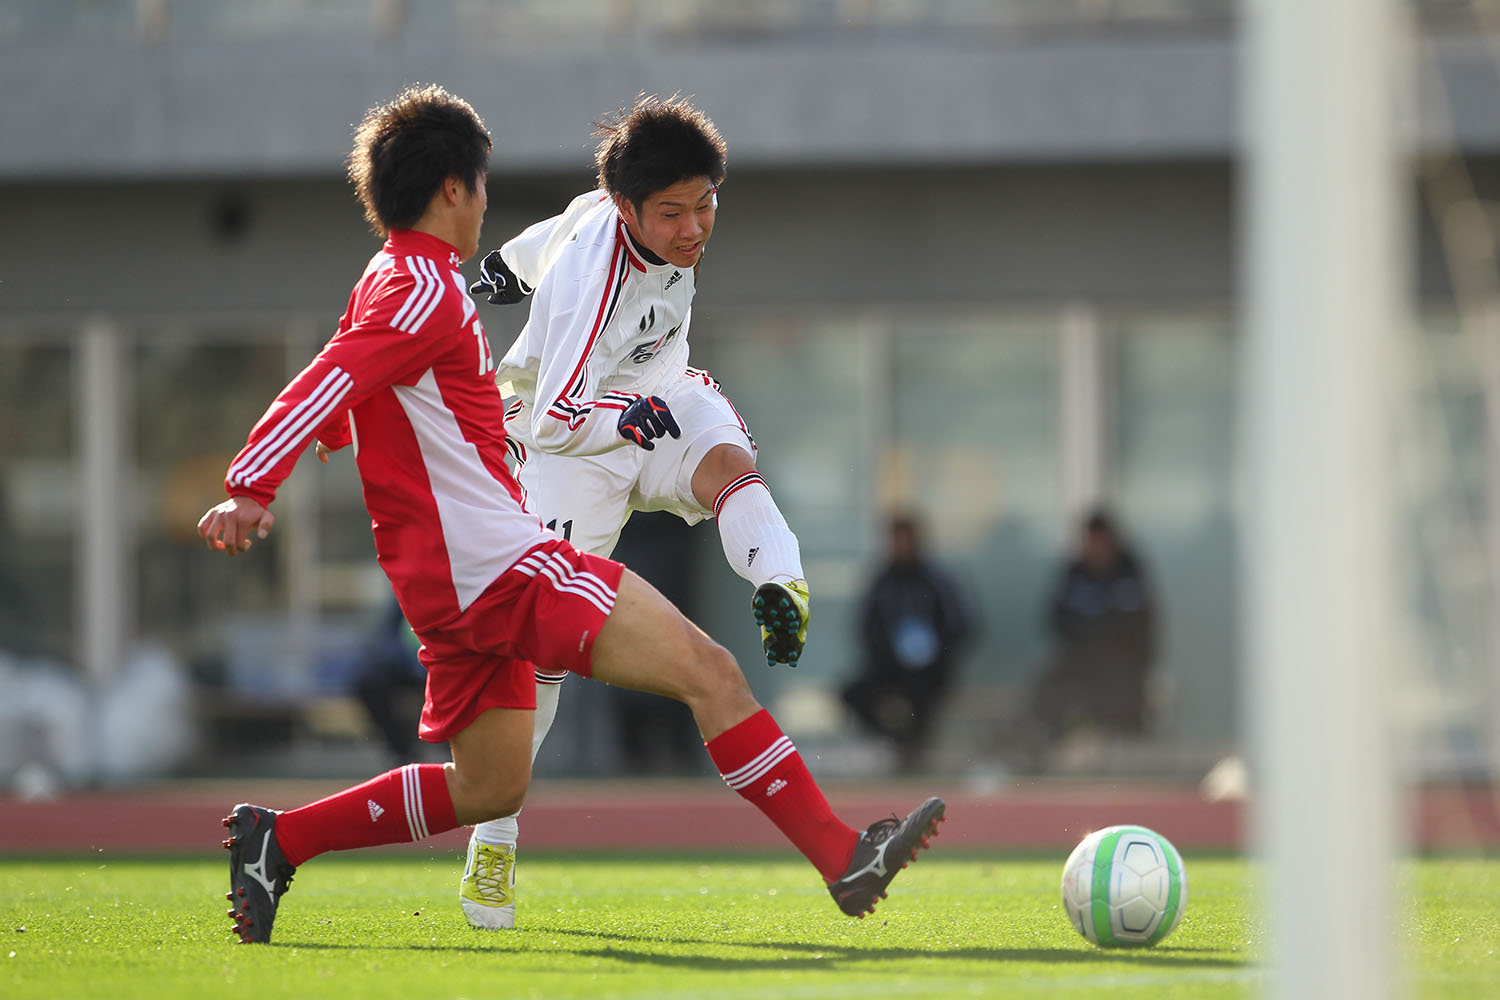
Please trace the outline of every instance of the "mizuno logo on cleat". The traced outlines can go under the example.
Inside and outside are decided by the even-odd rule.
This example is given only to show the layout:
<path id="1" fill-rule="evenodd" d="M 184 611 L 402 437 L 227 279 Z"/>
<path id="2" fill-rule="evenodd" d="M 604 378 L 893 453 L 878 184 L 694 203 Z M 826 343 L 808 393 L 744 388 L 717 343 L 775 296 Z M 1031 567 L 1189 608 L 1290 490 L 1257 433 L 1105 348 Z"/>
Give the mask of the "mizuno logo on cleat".
<path id="1" fill-rule="evenodd" d="M 765 792 L 766 797 L 772 796 L 787 786 L 788 782 L 784 779 L 778 778 L 768 785 Z"/>
<path id="2" fill-rule="evenodd" d="M 378 821 L 385 811 L 381 806 L 372 799 L 367 801 L 370 818 L 372 822 Z"/>
<path id="3" fill-rule="evenodd" d="M 261 840 L 261 853 L 259 858 L 252 864 L 241 865 L 244 873 L 251 877 L 262 886 L 274 902 L 277 897 L 274 881 L 267 878 L 265 864 L 270 839 L 268 835 Z"/>

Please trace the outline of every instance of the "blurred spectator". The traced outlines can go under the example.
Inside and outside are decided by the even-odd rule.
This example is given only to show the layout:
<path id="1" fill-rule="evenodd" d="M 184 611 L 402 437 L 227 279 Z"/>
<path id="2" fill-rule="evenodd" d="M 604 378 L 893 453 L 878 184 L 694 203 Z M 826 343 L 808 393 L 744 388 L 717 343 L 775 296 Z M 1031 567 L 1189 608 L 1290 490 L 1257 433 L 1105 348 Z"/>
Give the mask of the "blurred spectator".
<path id="1" fill-rule="evenodd" d="M 1149 726 L 1148 678 L 1155 656 L 1155 606 L 1143 564 L 1123 537 L 1110 513 L 1102 508 L 1091 512 L 1083 523 L 1075 551 L 1064 563 L 1046 611 L 1055 646 L 1049 663 L 1032 692 L 1027 751 L 1035 761 L 1071 731 L 1088 725 L 1114 734 L 1143 734 Z"/>
<path id="2" fill-rule="evenodd" d="M 400 763 L 419 759 L 417 730 L 427 674 L 417 658 L 418 641 L 408 626 L 396 601 L 392 599 L 377 628 L 359 652 L 357 671 L 353 677 L 352 692 L 364 708 L 392 759 Z"/>
<path id="3" fill-rule="evenodd" d="M 967 598 L 954 577 L 934 563 L 925 551 L 920 523 L 911 515 L 897 515 L 889 520 L 886 558 L 861 599 L 857 621 L 858 643 L 862 656 L 860 672 L 843 692 L 843 700 L 867 728 L 895 743 L 903 772 L 919 768 L 928 749 L 934 716 L 949 686 L 957 653 L 974 631 L 974 618 Z"/>

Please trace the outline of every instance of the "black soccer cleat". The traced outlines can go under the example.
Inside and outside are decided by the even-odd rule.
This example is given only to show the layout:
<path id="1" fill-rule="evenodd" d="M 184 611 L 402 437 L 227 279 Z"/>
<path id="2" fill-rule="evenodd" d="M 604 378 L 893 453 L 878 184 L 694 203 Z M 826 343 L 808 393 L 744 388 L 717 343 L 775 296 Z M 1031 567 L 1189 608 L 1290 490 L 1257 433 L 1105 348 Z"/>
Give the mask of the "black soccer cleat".
<path id="1" fill-rule="evenodd" d="M 273 832 L 278 812 L 247 804 L 239 804 L 223 822 L 231 836 L 222 843 L 230 852 L 231 891 L 225 895 L 232 905 L 227 915 L 234 921 L 234 930 L 241 943 L 269 943 L 280 897 L 289 889 L 295 870 L 282 853 Z"/>
<path id="2" fill-rule="evenodd" d="M 768 582 L 758 587 L 753 595 L 752 608 L 754 619 L 760 627 L 764 654 L 770 667 L 787 666 L 796 667 L 806 641 L 810 614 L 810 594 L 805 579 L 785 582 Z"/>
<path id="3" fill-rule="evenodd" d="M 919 850 L 928 846 L 929 838 L 937 835 L 937 827 L 945 818 L 945 803 L 940 797 L 928 798 L 902 821 L 894 816 L 874 822 L 861 834 L 846 873 L 827 887 L 844 914 L 861 918 L 873 911 L 878 900 L 886 897 L 886 889 L 898 871 L 917 858 Z"/>

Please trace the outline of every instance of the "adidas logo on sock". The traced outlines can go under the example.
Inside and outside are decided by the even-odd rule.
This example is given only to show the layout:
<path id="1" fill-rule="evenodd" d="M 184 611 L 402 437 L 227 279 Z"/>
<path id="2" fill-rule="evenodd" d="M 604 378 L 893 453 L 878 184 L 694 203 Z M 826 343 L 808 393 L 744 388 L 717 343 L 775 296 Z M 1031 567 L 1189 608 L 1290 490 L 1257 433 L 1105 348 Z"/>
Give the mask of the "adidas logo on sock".
<path id="1" fill-rule="evenodd" d="M 381 806 L 372 799 L 366 801 L 367 803 L 370 817 L 372 822 L 376 822 L 385 811 Z"/>
<path id="2" fill-rule="evenodd" d="M 766 797 L 772 796 L 787 786 L 787 781 L 783 779 L 779 778 L 768 785 L 765 793 Z"/>
<path id="3" fill-rule="evenodd" d="M 754 559 L 758 553 L 759 549 L 758 547 L 753 547 L 748 551 L 747 567 L 753 563 Z"/>

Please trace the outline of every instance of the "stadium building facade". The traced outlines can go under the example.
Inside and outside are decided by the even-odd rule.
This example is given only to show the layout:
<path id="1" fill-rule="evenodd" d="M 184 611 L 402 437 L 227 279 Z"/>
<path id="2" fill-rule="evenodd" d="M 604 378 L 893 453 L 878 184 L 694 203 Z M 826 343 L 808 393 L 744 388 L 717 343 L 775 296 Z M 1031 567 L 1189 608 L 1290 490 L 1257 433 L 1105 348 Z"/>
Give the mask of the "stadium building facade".
<path id="1" fill-rule="evenodd" d="M 684 552 L 698 571 L 696 617 L 735 652 L 795 738 L 839 756 L 828 695 L 852 672 L 852 606 L 874 562 L 886 510 L 909 506 L 927 517 L 936 550 L 972 584 L 984 628 L 950 708 L 941 766 L 985 768 L 1048 651 L 1043 604 L 1079 514 L 1101 500 L 1118 511 L 1154 578 L 1162 613 L 1159 736 L 1097 765 L 1189 773 L 1238 747 L 1241 460 L 1236 33 L 1229 0 L 1164 0 L 1130 16 L 1113 4 L 840 2 L 789 4 L 341 0 L 204 5 L 155 0 L 126 4 L 9 0 L 0 14 L 0 209 L 9 237 L 0 249 L 1 647 L 12 659 L 55 659 L 103 682 L 141 641 L 161 644 L 213 689 L 274 701 L 317 699 L 341 690 L 333 662 L 384 596 L 351 463 L 304 467 L 278 503 L 279 535 L 247 560 L 209 560 L 193 531 L 247 425 L 335 327 L 346 289 L 374 247 L 342 172 L 353 121 L 410 82 L 437 82 L 472 101 L 495 136 L 485 247 L 499 242 L 592 185 L 590 122 L 640 93 L 690 93 L 718 124 L 731 149 L 717 232 L 702 267 L 693 334 L 696 364 L 713 371 L 764 444 L 762 468 L 800 539 L 817 612 L 802 669 L 764 675 L 741 581 L 726 572 L 712 531 L 694 532 Z M 1425 19 L 1427 83 L 1410 131 L 1424 156 L 1411 188 L 1418 321 L 1410 339 L 1412 434 L 1403 461 L 1424 726 L 1433 761 L 1465 769 L 1495 758 L 1497 476 L 1495 292 L 1459 253 L 1500 183 L 1497 65 L 1485 39 L 1454 19 Z M 608 766 L 581 694 L 571 735 L 566 707 L 549 747 L 577 747 L 541 770 Z M 518 331 L 524 313 L 481 307 L 497 351 Z"/>

